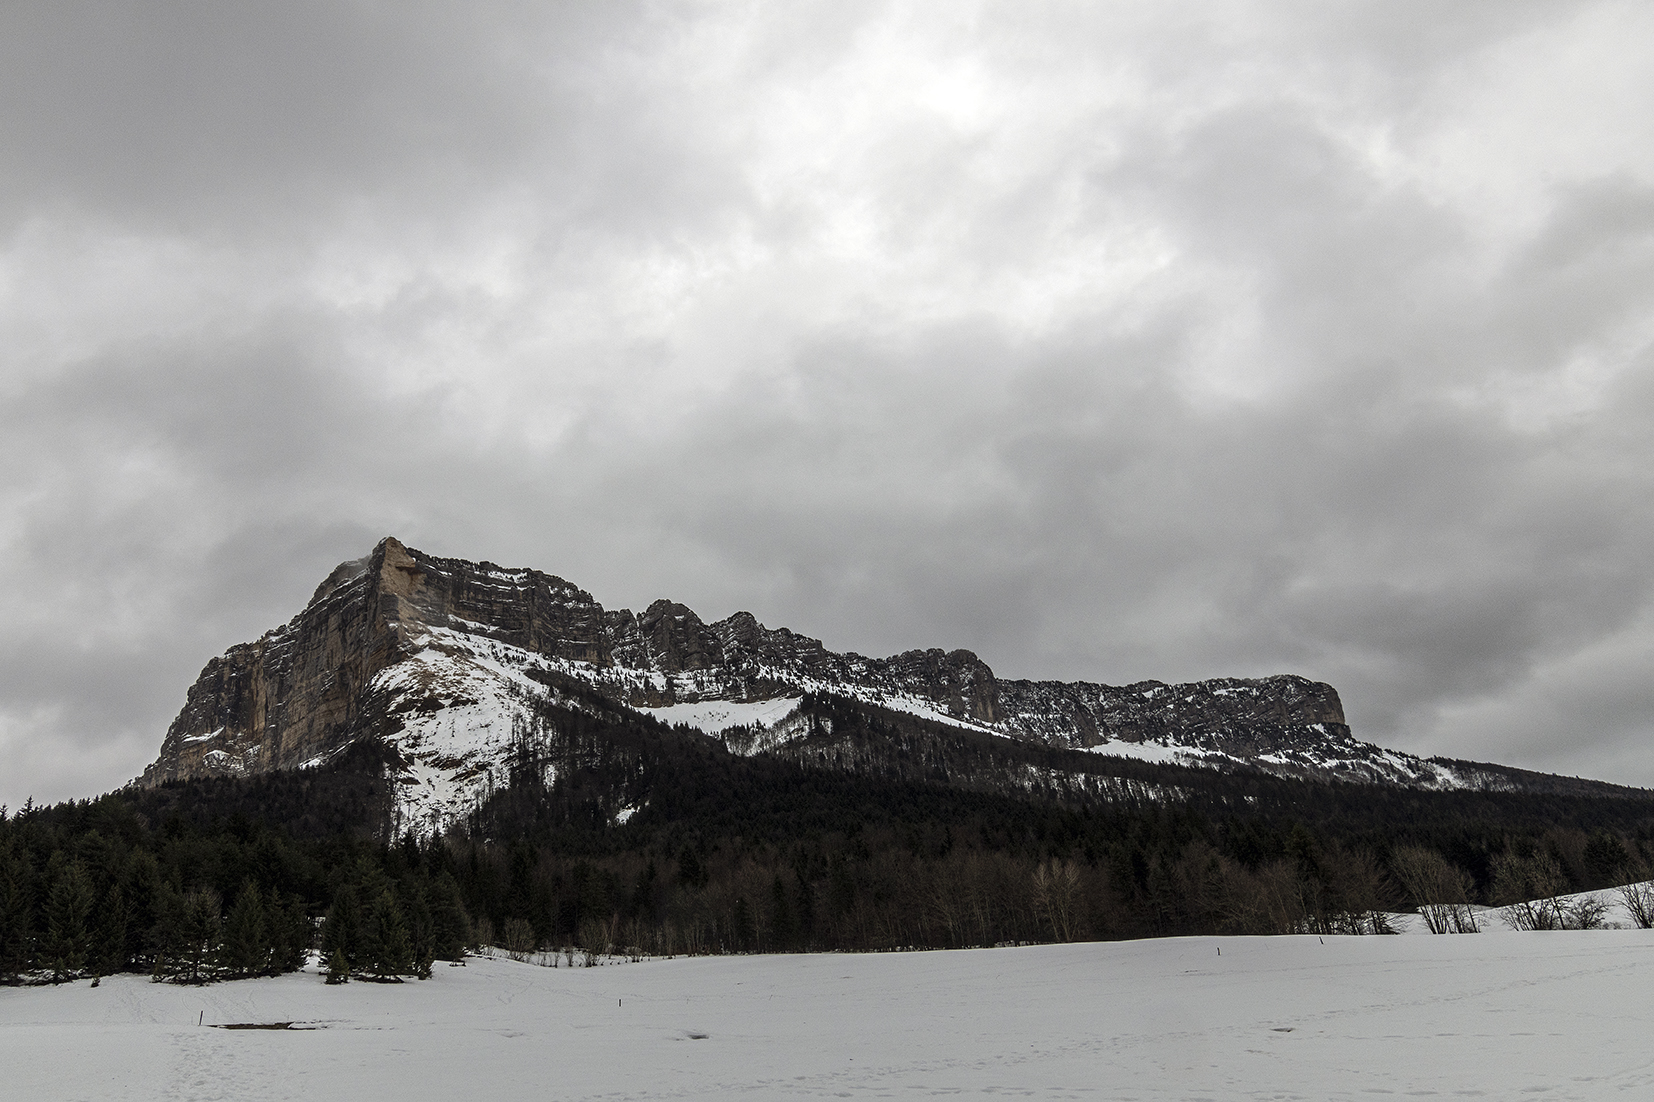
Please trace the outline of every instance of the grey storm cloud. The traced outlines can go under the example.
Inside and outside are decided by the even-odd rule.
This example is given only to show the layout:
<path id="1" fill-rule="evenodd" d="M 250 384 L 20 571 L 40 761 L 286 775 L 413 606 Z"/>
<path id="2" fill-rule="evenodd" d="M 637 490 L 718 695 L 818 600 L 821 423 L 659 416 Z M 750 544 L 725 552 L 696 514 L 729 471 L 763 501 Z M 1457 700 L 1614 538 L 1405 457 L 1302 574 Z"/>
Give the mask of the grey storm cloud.
<path id="1" fill-rule="evenodd" d="M 9 4 L 0 15 L 0 564 L 0 802 L 95 795 L 139 773 L 204 661 L 293 615 L 328 570 L 390 533 L 425 550 L 555 571 L 618 607 L 671 595 L 711 617 L 742 609 L 861 653 L 969 646 L 1003 675 L 1124 681 L 1298 672 L 1336 684 L 1359 736 L 1401 748 L 1654 785 L 1654 432 L 1654 82 L 1644 58 L 1654 16 L 1630 4 L 1296 4 L 1227 5 L 821 4 Z"/>

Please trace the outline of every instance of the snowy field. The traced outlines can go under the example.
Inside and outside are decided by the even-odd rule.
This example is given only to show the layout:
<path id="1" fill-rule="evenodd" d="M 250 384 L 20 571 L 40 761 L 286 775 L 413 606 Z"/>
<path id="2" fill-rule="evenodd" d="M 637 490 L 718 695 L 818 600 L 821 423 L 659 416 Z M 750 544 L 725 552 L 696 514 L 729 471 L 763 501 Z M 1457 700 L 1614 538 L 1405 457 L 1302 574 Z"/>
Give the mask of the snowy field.
<path id="1" fill-rule="evenodd" d="M 568 970 L 479 958 L 418 984 L 325 986 L 313 972 L 191 989 L 125 976 L 55 988 L 0 988 L 0 1095 L 7 1099 L 512 1099 L 982 1097 L 1105 1099 L 1371 1099 L 1388 1095 L 1504 1099 L 1654 1099 L 1654 931 L 1608 930 L 1464 936 L 1205 938 L 905 954 L 705 957 Z M 294 1022 L 287 1031 L 210 1027 Z"/>

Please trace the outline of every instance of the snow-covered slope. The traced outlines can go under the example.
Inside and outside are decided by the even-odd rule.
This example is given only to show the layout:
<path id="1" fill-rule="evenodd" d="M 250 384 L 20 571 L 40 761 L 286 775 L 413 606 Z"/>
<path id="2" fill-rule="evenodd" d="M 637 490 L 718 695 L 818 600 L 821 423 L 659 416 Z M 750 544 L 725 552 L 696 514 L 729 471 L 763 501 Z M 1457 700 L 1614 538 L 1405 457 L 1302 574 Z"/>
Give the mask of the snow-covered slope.
<path id="1" fill-rule="evenodd" d="M 705 957 L 575 970 L 476 958 L 420 984 L 325 986 L 314 972 L 190 989 L 125 975 L 55 988 L 0 988 L 0 1059 L 7 1099 L 212 1100 L 634 1099 L 1006 1098 L 1189 1100 L 1436 1098 L 1594 1100 L 1654 1097 L 1648 1038 L 1654 1034 L 1654 931 L 1461 936 L 1202 938 L 909 954 Z M 289 1022 L 293 1030 L 213 1028 Z"/>
<path id="2" fill-rule="evenodd" d="M 428 627 L 408 636 L 407 656 L 379 673 L 371 684 L 394 719 L 385 736 L 406 764 L 395 779 L 395 829 L 427 833 L 473 807 L 506 779 L 513 758 L 546 737 L 538 707 L 548 701 L 579 707 L 548 687 L 548 674 L 586 685 L 610 700 L 671 699 L 674 703 L 632 705 L 634 710 L 671 725 L 687 725 L 721 741 L 734 753 L 772 752 L 819 729 L 795 719 L 803 693 L 824 694 L 945 725 L 1011 740 L 1006 724 L 953 716 L 917 694 L 789 675 L 785 670 L 762 668 L 762 677 L 776 695 L 754 700 L 732 700 L 720 694 L 726 687 L 705 671 L 667 673 L 612 667 L 547 656 L 464 630 Z M 1438 787 L 1457 787 L 1460 779 L 1443 766 L 1354 741 L 1342 730 L 1307 724 L 1311 737 L 1280 741 L 1269 752 L 1248 757 L 1225 748 L 1220 737 L 1101 738 L 1084 749 L 1094 754 L 1187 765 L 1252 765 L 1285 774 Z"/>
<path id="3" fill-rule="evenodd" d="M 370 689 L 389 698 L 394 723 L 387 725 L 386 741 L 397 750 L 402 765 L 395 778 L 393 820 L 397 833 L 429 834 L 480 802 L 494 788 L 505 783 L 512 755 L 541 736 L 540 705 L 556 697 L 552 690 L 526 676 L 526 671 L 545 668 L 551 664 L 519 648 L 444 629 L 432 629 L 412 639 L 408 657 L 378 673 Z"/>

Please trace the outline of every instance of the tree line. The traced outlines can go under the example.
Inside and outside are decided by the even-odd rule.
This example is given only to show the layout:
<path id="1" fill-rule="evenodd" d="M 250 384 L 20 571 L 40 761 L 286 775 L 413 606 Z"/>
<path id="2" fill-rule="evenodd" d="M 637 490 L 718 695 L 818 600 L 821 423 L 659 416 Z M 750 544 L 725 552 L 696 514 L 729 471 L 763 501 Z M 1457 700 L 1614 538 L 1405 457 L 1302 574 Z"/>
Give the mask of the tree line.
<path id="1" fill-rule="evenodd" d="M 428 975 L 435 959 L 460 960 L 473 939 L 455 879 L 417 858 L 350 836 L 296 842 L 284 832 L 239 815 L 194 825 L 176 816 L 150 825 L 120 796 L 41 809 L 27 806 L 14 816 L 0 806 L 0 982 L 55 982 L 127 972 L 147 973 L 158 981 L 194 984 L 295 971 L 319 948 L 334 983 L 354 976 L 384 980 Z"/>
<path id="2" fill-rule="evenodd" d="M 46 983 L 129 971 L 184 984 L 293 971 L 315 951 L 330 982 L 420 977 L 480 946 L 654 955 L 953 947 L 1188 934 L 1385 933 L 1387 912 L 1419 910 L 1435 932 L 1473 930 L 1472 904 L 1509 905 L 1536 929 L 1588 920 L 1558 909 L 1557 896 L 1648 877 L 1654 842 L 1637 808 L 1616 824 L 1604 805 L 1548 805 L 1551 821 L 1446 793 L 1413 797 L 1350 785 L 1338 790 L 1273 779 L 1294 801 L 1197 800 L 1076 806 L 773 764 L 752 768 L 722 762 L 714 772 L 679 771 L 676 787 L 653 786 L 660 799 L 620 827 L 604 821 L 600 797 L 541 800 L 504 792 L 446 835 L 382 842 L 368 829 L 303 828 L 335 821 L 325 807 L 306 806 L 301 819 L 246 814 L 247 802 L 280 811 L 270 793 L 218 782 L 0 813 L 0 980 Z M 1409 819 L 1329 813 L 1322 805 L 1364 796 L 1378 805 L 1410 807 Z"/>
<path id="3" fill-rule="evenodd" d="M 658 954 L 883 949 L 1220 933 L 1383 933 L 1388 913 L 1419 909 L 1432 931 L 1474 929 L 1473 905 L 1507 906 L 1513 923 L 1538 928 L 1588 923 L 1559 902 L 1567 893 L 1649 878 L 1654 858 L 1654 803 L 1644 795 L 1421 790 L 1279 778 L 1244 770 L 1224 772 L 1009 746 L 1004 740 L 943 738 L 922 723 L 825 699 L 810 703 L 837 742 L 805 740 L 807 754 L 738 756 L 697 732 L 677 731 L 602 703 L 555 712 L 521 747 L 506 782 L 442 836 L 393 837 L 394 751 L 362 741 L 320 768 L 239 778 L 205 778 L 0 815 L 0 980 L 55 981 L 131 970 L 186 984 L 293 970 L 317 952 L 331 981 L 416 978 L 478 946 Z M 1018 790 L 1015 777 L 1068 775 L 1078 768 L 1084 781 Z M 1654 898 L 1627 899 L 1633 915 L 1654 912 Z M 831 769 L 810 756 L 844 751 Z"/>

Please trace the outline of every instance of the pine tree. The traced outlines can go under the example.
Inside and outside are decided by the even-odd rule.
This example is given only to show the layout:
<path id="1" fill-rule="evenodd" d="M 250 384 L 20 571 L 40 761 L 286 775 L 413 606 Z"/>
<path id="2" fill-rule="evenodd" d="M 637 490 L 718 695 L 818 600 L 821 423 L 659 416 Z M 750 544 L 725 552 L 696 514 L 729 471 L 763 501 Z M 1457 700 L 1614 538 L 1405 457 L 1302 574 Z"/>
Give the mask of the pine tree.
<path id="1" fill-rule="evenodd" d="M 265 911 L 267 922 L 271 929 L 270 938 L 272 949 L 271 972 L 276 973 L 299 971 L 307 962 L 313 938 L 312 923 L 305 909 L 302 898 L 295 896 L 284 903 L 278 890 L 272 888 L 270 899 Z"/>
<path id="2" fill-rule="evenodd" d="M 269 971 L 271 943 L 263 901 L 256 885 L 250 880 L 245 883 L 225 923 L 224 934 L 224 965 L 232 975 L 243 976 L 257 975 Z"/>
<path id="3" fill-rule="evenodd" d="M 157 885 L 153 898 L 155 920 L 149 931 L 148 946 L 152 962 L 152 979 L 158 982 L 174 975 L 184 951 L 184 896 L 171 881 L 160 880 Z"/>
<path id="4" fill-rule="evenodd" d="M 465 909 L 460 887 L 451 874 L 444 871 L 436 879 L 429 894 L 433 931 L 433 955 L 435 959 L 454 961 L 462 960 L 473 936 L 470 920 Z"/>
<path id="5" fill-rule="evenodd" d="M 141 849 L 129 855 L 121 875 L 123 895 L 127 910 L 127 928 L 124 954 L 129 966 L 137 970 L 154 965 L 152 935 L 157 923 L 157 903 L 161 882 L 159 864 L 152 853 Z"/>
<path id="6" fill-rule="evenodd" d="M 354 962 L 361 961 L 362 924 L 354 888 L 348 884 L 338 888 L 323 925 L 321 936 L 328 984 L 348 983 Z"/>
<path id="7" fill-rule="evenodd" d="M 365 955 L 369 971 L 377 978 L 389 980 L 412 972 L 412 949 L 406 918 L 391 892 L 385 889 L 376 899 L 365 926 Z"/>
<path id="8" fill-rule="evenodd" d="M 52 855 L 48 873 L 50 885 L 47 906 L 47 932 L 42 952 L 43 964 L 52 971 L 52 983 L 61 983 L 79 974 L 86 964 L 91 938 L 89 919 L 93 903 L 93 890 L 89 879 L 79 862 L 69 862 L 59 850 Z"/>
<path id="9" fill-rule="evenodd" d="M 1587 874 L 1595 882 L 1613 883 L 1618 875 L 1630 862 L 1630 855 L 1624 844 L 1618 837 L 1603 830 L 1598 830 L 1590 838 L 1583 850 L 1583 860 Z"/>
<path id="10" fill-rule="evenodd" d="M 430 979 L 435 955 L 435 933 L 433 917 L 424 891 L 418 883 L 410 878 L 405 883 L 403 896 L 405 903 L 403 910 L 407 921 L 411 951 L 412 973 L 421 979 Z"/>
<path id="11" fill-rule="evenodd" d="M 209 982 L 216 977 L 223 947 L 222 910 L 221 900 L 216 891 L 203 887 L 192 890 L 184 897 L 180 933 L 181 948 L 175 973 L 181 982 L 196 984 Z"/>
<path id="12" fill-rule="evenodd" d="M 708 884 L 709 876 L 694 849 L 686 843 L 682 848 L 678 857 L 678 882 L 691 890 L 700 890 Z"/>
<path id="13" fill-rule="evenodd" d="M 20 847 L 9 837 L 0 837 L 0 982 L 10 979 L 24 970 L 31 955 L 31 910 L 29 869 Z"/>
<path id="14" fill-rule="evenodd" d="M 377 862 L 366 856 L 362 856 L 356 861 L 354 873 L 350 880 L 355 889 L 361 912 L 364 917 L 380 894 L 393 886 L 384 868 Z"/>
<path id="15" fill-rule="evenodd" d="M 807 944 L 812 941 L 815 930 L 815 919 L 812 887 L 806 878 L 802 869 L 796 869 L 795 873 L 798 904 L 798 924 L 801 940 Z"/>
<path id="16" fill-rule="evenodd" d="M 786 886 L 778 872 L 774 877 L 771 889 L 771 919 L 770 924 L 773 940 L 772 948 L 776 950 L 785 950 L 793 948 L 798 938 L 798 928 L 795 913 L 788 895 Z"/>
<path id="17" fill-rule="evenodd" d="M 128 966 L 128 936 L 129 912 L 124 893 L 119 883 L 112 883 L 105 894 L 102 905 L 98 908 L 91 952 L 91 967 L 97 975 L 108 975 L 124 971 Z"/>

